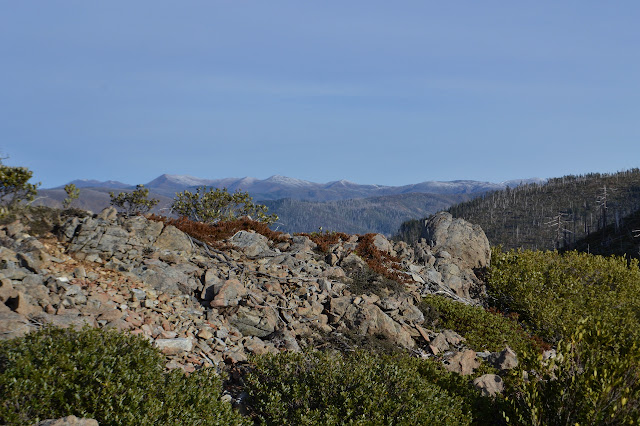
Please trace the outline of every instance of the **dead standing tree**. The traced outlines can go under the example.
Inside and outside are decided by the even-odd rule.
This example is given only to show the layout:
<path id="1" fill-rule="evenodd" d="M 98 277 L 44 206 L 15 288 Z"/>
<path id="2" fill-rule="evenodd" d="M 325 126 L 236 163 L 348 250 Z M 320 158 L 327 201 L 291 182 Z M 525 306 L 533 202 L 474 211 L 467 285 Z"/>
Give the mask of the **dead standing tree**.
<path id="1" fill-rule="evenodd" d="M 601 190 L 601 193 L 597 196 L 596 201 L 600 208 L 601 212 L 602 223 L 601 228 L 603 232 L 607 225 L 607 216 L 609 205 L 609 199 L 613 191 L 614 193 L 616 189 L 608 188 L 605 184 Z"/>
<path id="2" fill-rule="evenodd" d="M 556 250 L 560 249 L 560 245 L 561 237 L 562 235 L 563 248 L 567 248 L 569 244 L 568 235 L 574 233 L 564 226 L 568 223 L 567 219 L 570 215 L 566 212 L 560 211 L 555 216 L 548 218 L 549 220 L 543 224 L 553 231 L 555 231 L 554 246 Z"/>

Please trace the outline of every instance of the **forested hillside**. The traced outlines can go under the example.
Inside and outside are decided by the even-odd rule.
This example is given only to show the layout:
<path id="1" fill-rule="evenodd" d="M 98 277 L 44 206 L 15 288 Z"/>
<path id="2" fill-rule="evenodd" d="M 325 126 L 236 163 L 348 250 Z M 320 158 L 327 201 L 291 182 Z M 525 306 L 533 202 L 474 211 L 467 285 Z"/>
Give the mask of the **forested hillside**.
<path id="1" fill-rule="evenodd" d="M 637 239 L 633 220 L 640 208 L 640 169 L 634 169 L 611 174 L 595 173 L 577 176 L 572 175 L 551 179 L 545 184 L 531 184 L 489 193 L 474 199 L 452 206 L 448 210 L 453 216 L 465 219 L 482 227 L 493 245 L 500 244 L 507 248 L 548 249 L 578 249 L 606 254 L 613 252 L 607 249 L 624 240 L 628 243 L 624 252 L 630 254 L 637 253 Z M 403 224 L 399 235 L 404 239 L 410 240 L 419 237 L 421 221 L 411 221 Z"/>
<path id="2" fill-rule="evenodd" d="M 324 230 L 360 234 L 372 232 L 392 235 L 404 221 L 413 217 L 425 216 L 446 208 L 452 204 L 470 199 L 477 194 L 434 194 L 410 193 L 396 195 L 325 202 L 316 202 L 287 199 L 271 201 L 260 201 L 268 207 L 270 212 L 276 212 L 279 217 L 278 230 L 286 232 L 316 232 L 321 226 Z"/>

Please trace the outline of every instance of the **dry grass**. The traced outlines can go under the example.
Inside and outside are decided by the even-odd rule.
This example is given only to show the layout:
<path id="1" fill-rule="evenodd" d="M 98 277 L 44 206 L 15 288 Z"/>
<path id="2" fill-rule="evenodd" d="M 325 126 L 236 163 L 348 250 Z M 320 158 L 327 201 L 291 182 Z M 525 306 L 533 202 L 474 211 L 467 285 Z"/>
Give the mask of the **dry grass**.
<path id="1" fill-rule="evenodd" d="M 400 259 L 378 249 L 373 242 L 376 234 L 371 233 L 360 236 L 356 252 L 367 264 L 373 271 L 387 278 L 400 283 L 406 283 L 410 282 L 406 275 L 402 273 L 399 267 Z"/>
<path id="2" fill-rule="evenodd" d="M 254 231 L 264 236 L 274 242 L 287 242 L 291 240 L 284 233 L 271 230 L 264 223 L 251 220 L 245 217 L 230 221 L 220 222 L 213 224 L 207 224 L 190 220 L 186 218 L 174 219 L 162 216 L 152 214 L 147 216 L 148 219 L 161 222 L 175 227 L 185 233 L 216 248 L 226 248 L 225 240 L 231 237 L 239 231 Z"/>
<path id="3" fill-rule="evenodd" d="M 301 236 L 305 236 L 311 239 L 317 245 L 319 250 L 325 253 L 329 251 L 329 247 L 335 244 L 348 241 L 351 235 L 339 232 L 322 232 L 318 233 L 316 232 L 311 234 L 303 233 L 295 234 Z"/>

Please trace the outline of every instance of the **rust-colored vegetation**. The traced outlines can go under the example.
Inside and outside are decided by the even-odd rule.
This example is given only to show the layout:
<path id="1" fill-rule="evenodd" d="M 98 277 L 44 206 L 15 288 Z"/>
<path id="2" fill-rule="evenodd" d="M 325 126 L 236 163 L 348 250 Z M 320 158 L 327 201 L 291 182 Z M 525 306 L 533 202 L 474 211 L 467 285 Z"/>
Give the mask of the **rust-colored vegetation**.
<path id="1" fill-rule="evenodd" d="M 395 281 L 399 283 L 406 283 L 410 282 L 407 276 L 403 274 L 399 266 L 400 259 L 378 249 L 373 242 L 376 234 L 370 233 L 359 237 L 356 253 L 362 258 L 373 271 L 387 278 Z"/>
<path id="2" fill-rule="evenodd" d="M 399 283 L 406 283 L 411 281 L 401 271 L 399 265 L 401 261 L 397 258 L 379 250 L 373 243 L 376 234 L 371 233 L 358 236 L 358 244 L 355 251 L 374 272 L 384 277 Z M 339 232 L 326 232 L 322 233 L 313 233 L 309 234 L 303 233 L 297 235 L 308 236 L 317 246 L 320 251 L 327 253 L 332 245 L 342 242 L 346 242 L 350 240 L 351 236 L 347 234 Z"/>
<path id="3" fill-rule="evenodd" d="M 348 241 L 350 237 L 350 235 L 340 232 L 315 232 L 310 234 L 308 233 L 300 233 L 295 235 L 305 236 L 312 240 L 317 245 L 319 250 L 325 253 L 329 251 L 329 247 L 335 244 Z"/>
<path id="4" fill-rule="evenodd" d="M 152 214 L 146 217 L 149 219 L 162 222 L 167 225 L 171 225 L 191 236 L 216 248 L 227 248 L 223 241 L 229 238 L 239 231 L 254 231 L 266 237 L 273 242 L 286 242 L 290 240 L 284 233 L 271 230 L 265 223 L 254 221 L 246 217 L 230 221 L 223 221 L 212 224 L 207 224 L 190 220 L 186 218 L 175 219 Z"/>

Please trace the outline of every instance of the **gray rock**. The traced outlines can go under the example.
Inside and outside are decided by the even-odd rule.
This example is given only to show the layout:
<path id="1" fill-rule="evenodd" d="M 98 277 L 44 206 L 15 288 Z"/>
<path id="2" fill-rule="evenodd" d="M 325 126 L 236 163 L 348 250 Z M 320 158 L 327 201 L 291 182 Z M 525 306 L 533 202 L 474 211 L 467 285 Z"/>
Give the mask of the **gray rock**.
<path id="1" fill-rule="evenodd" d="M 411 348 L 416 345 L 409 332 L 385 313 L 375 304 L 362 303 L 361 305 L 356 305 L 352 304 L 348 306 L 342 318 L 347 328 L 357 331 L 359 335 L 383 336 L 392 342 L 406 348 Z"/>
<path id="2" fill-rule="evenodd" d="M 173 339 L 156 339 L 154 343 L 156 347 L 160 349 L 164 354 L 169 355 L 174 355 L 186 352 L 190 352 L 193 348 L 193 339 L 189 338 L 175 338 Z"/>
<path id="3" fill-rule="evenodd" d="M 320 289 L 323 292 L 330 292 L 332 288 L 332 284 L 330 280 L 325 278 L 321 278 L 318 282 Z"/>
<path id="4" fill-rule="evenodd" d="M 27 318 L 17 313 L 0 309 L 0 340 L 13 339 L 11 338 L 21 337 L 28 333 L 30 329 L 29 322 Z M 2 307 L 5 304 L 0 304 Z"/>
<path id="5" fill-rule="evenodd" d="M 207 302 L 212 301 L 219 290 L 222 286 L 224 282 L 219 276 L 217 270 L 213 269 L 209 269 L 205 272 L 204 283 L 205 281 L 203 290 L 201 294 L 201 299 Z"/>
<path id="6" fill-rule="evenodd" d="M 210 306 L 218 308 L 216 307 L 236 306 L 241 298 L 247 294 L 247 290 L 239 280 L 235 279 L 231 279 L 225 281 L 219 288 L 216 293 L 214 299 L 210 302 Z"/>
<path id="7" fill-rule="evenodd" d="M 240 306 L 235 315 L 230 318 L 230 323 L 236 327 L 243 335 L 248 336 L 266 337 L 274 332 L 278 321 L 277 315 L 272 308 L 249 309 L 248 307 Z"/>
<path id="8" fill-rule="evenodd" d="M 105 208 L 97 215 L 97 219 L 99 219 L 105 221 L 115 221 L 117 217 L 117 210 L 114 206 L 110 206 Z"/>
<path id="9" fill-rule="evenodd" d="M 503 392 L 504 388 L 504 383 L 500 376 L 492 374 L 486 374 L 476 378 L 473 382 L 474 386 L 481 391 L 483 396 L 488 397 L 492 397 L 498 394 Z"/>
<path id="10" fill-rule="evenodd" d="M 463 268 L 474 268 L 489 266 L 491 252 L 489 242 L 486 236 L 482 230 L 478 225 L 473 225 L 461 219 L 454 219 L 449 212 L 440 212 L 425 222 L 425 228 L 423 229 L 422 236 L 427 239 L 432 247 L 434 252 L 441 251 L 447 251 L 452 257 L 457 259 Z"/>
<path id="11" fill-rule="evenodd" d="M 260 234 L 254 232 L 240 231 L 230 238 L 231 244 L 238 248 L 242 249 L 247 256 L 254 257 L 258 257 L 270 251 L 267 238 Z"/>
<path id="12" fill-rule="evenodd" d="M 98 426 L 99 424 L 96 420 L 92 419 L 84 418 L 79 418 L 73 415 L 62 418 L 56 419 L 49 419 L 41 421 L 35 424 L 35 426 Z"/>
<path id="13" fill-rule="evenodd" d="M 489 357 L 489 362 L 497 368 L 503 371 L 512 369 L 518 366 L 518 362 L 517 355 L 510 347 L 506 346 L 504 350 L 500 352 L 492 353 Z"/>
<path id="14" fill-rule="evenodd" d="M 379 250 L 388 254 L 396 255 L 392 245 L 383 234 L 376 234 L 373 239 L 373 245 Z"/>
<path id="15" fill-rule="evenodd" d="M 448 360 L 448 364 L 445 364 L 445 368 L 450 371 L 455 372 L 462 375 L 467 375 L 472 374 L 475 369 L 479 367 L 479 363 L 477 360 L 475 351 L 468 349 L 461 352 L 457 352 L 452 358 Z"/>
<path id="16" fill-rule="evenodd" d="M 157 248 L 180 252 L 190 253 L 193 249 L 193 245 L 189 237 L 184 233 L 171 225 L 169 225 L 164 227 L 162 232 L 153 245 Z"/>
<path id="17" fill-rule="evenodd" d="M 97 325 L 94 317 L 90 315 L 85 315 L 81 316 L 75 313 L 53 315 L 42 312 L 32 316 L 33 319 L 43 324 L 48 324 L 62 328 L 67 328 L 71 327 L 78 330 L 87 325 L 93 327 Z"/>

